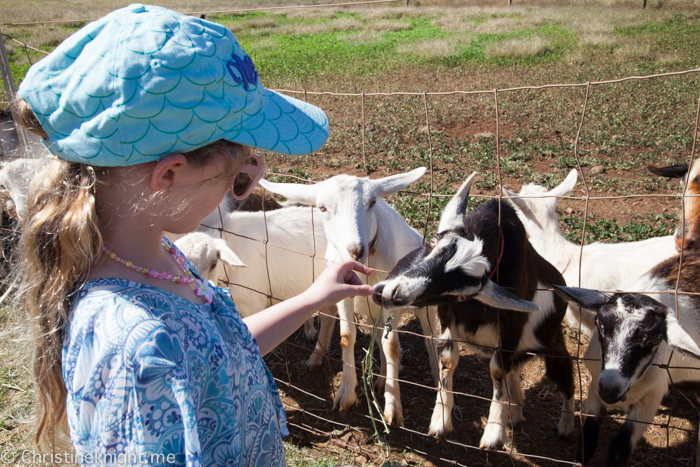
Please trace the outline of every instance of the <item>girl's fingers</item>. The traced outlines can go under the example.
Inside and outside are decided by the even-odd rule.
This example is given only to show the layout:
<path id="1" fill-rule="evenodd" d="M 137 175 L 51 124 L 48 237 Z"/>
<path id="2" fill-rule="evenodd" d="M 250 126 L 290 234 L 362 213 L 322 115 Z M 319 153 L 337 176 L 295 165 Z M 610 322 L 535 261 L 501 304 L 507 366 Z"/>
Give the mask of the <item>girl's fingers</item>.
<path id="1" fill-rule="evenodd" d="M 361 263 L 354 261 L 345 263 L 345 272 L 356 271 L 368 276 L 372 274 L 372 270 L 368 267 Z"/>
<path id="2" fill-rule="evenodd" d="M 364 284 L 363 283 L 359 277 L 358 275 L 353 272 L 351 271 L 346 274 L 344 282 L 347 284 L 355 285 L 359 286 Z"/>

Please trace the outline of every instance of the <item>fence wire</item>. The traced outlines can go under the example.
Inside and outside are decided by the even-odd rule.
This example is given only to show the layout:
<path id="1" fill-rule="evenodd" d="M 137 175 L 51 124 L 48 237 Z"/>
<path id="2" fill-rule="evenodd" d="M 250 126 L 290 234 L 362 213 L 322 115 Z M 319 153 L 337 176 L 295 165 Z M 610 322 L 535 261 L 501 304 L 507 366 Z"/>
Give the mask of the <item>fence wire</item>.
<path id="1" fill-rule="evenodd" d="M 584 88 L 585 92 L 580 119 L 573 147 L 573 153 L 585 196 L 555 196 L 559 198 L 584 201 L 584 211 L 578 256 L 579 284 L 567 284 L 579 287 L 583 273 L 584 249 L 587 225 L 591 219 L 590 201 L 638 198 L 660 198 L 679 199 L 681 207 L 680 225 L 684 225 L 686 200 L 698 195 L 687 193 L 689 183 L 679 194 L 649 194 L 594 196 L 583 169 L 579 149 L 593 88 L 625 82 L 668 78 L 699 73 L 699 68 L 689 70 L 582 83 L 554 84 L 471 91 L 427 92 L 382 92 L 368 93 L 318 92 L 302 90 L 277 90 L 284 93 L 300 95 L 304 101 L 310 96 L 330 96 L 338 98 L 359 99 L 362 168 L 366 176 L 370 174 L 367 156 L 366 139 L 367 132 L 366 99 L 408 96 L 419 98 L 424 115 L 428 150 L 429 190 L 425 192 L 406 189 L 400 192 L 400 196 L 415 196 L 427 198 L 422 232 L 424 240 L 428 237 L 434 200 L 452 196 L 436 192 L 431 121 L 429 107 L 430 99 L 453 95 L 492 96 L 495 128 L 496 175 L 498 180 L 498 195 L 472 194 L 474 198 L 499 200 L 499 233 L 501 220 L 500 203 L 510 198 L 502 194 L 503 184 L 499 103 L 499 96 L 508 93 L 563 88 Z M 264 266 L 248 264 L 249 268 L 264 267 L 268 290 L 257 290 L 235 280 L 228 268 L 220 282 L 229 287 L 235 300 L 237 287 L 260 294 L 269 306 L 290 297 L 276 295 L 273 289 L 273 272 L 269 263 L 272 247 L 298 256 L 300 262 L 311 260 L 311 282 L 317 274 L 316 260 L 324 261 L 323 251 L 319 251 L 315 227 L 319 222 L 314 206 L 308 208 L 312 225 L 311 252 L 302 251 L 294 246 L 271 241 L 264 204 L 265 234 L 263 239 L 239 234 L 228 226 L 226 214 L 219 212 L 219 225 L 201 225 L 219 232 L 220 237 L 233 236 L 262 244 L 264 249 Z M 362 455 L 376 457 L 376 450 L 341 439 L 337 430 L 329 431 L 321 427 L 336 426 L 343 433 L 359 433 L 366 436 L 369 424 L 351 426 L 334 418 L 329 418 L 286 398 L 285 407 L 293 420 L 288 424 L 292 429 L 310 434 L 327 442 Z M 328 407 L 332 406 L 336 388 L 330 381 L 331 398 L 311 392 L 292 380 L 307 372 L 299 369 L 299 355 L 310 355 L 318 350 L 289 338 L 277 353 L 281 352 L 286 380 L 277 375 L 275 380 L 286 393 L 297 393 L 314 399 Z M 402 449 L 430 461 L 462 466 L 473 465 L 468 453 L 480 451 L 479 446 L 458 441 L 449 436 L 442 441 L 444 449 L 451 457 L 426 452 L 409 443 L 400 444 L 395 440 L 389 441 L 392 447 Z M 519 437 L 529 436 L 517 430 L 511 430 L 505 448 L 495 452 L 493 456 L 506 456 L 511 464 L 545 462 L 569 465 L 578 465 L 572 459 L 543 456 L 536 453 L 520 452 L 517 448 Z M 581 426 L 590 415 L 581 411 L 587 377 L 580 364 L 587 360 L 582 355 L 584 343 L 580 320 L 577 332 L 576 355 L 567 357 L 576 362 L 577 381 L 576 398 L 577 409 L 573 413 Z M 673 389 L 670 407 L 663 422 L 636 421 L 663 429 L 666 434 L 666 464 L 671 461 L 670 430 L 677 430 L 695 438 L 698 428 L 690 429 L 674 422 L 674 407 L 678 391 Z M 469 340 L 452 338 L 451 342 L 491 352 L 554 358 L 564 357 L 531 352 L 516 352 L 496 346 L 485 346 Z M 416 338 L 429 341 L 435 349 L 445 342 L 436 331 L 430 335 L 394 328 L 390 330 L 402 339 Z M 545 413 L 544 417 L 552 417 L 551 408 L 542 408 L 536 403 L 519 403 L 512 401 L 502 403 L 507 407 L 509 421 L 513 421 L 512 408 L 525 408 L 531 413 Z M 679 290 L 684 257 L 681 248 L 679 272 L 674 289 L 652 293 L 674 294 L 678 318 L 678 296 L 700 296 L 700 292 Z M 314 175 L 314 155 L 308 158 L 311 179 L 271 171 L 267 174 L 307 183 L 323 181 Z M 438 398 L 441 390 L 433 386 L 399 378 L 392 381 L 404 387 L 415 387 Z M 493 402 L 491 398 L 472 393 L 468 389 L 447 391 L 453 396 L 460 396 L 466 400 L 489 404 Z M 392 433 L 431 440 L 426 427 L 422 430 L 405 427 L 391 427 Z M 693 167 L 700 119 L 700 98 L 699 94 L 693 137 L 693 143 L 688 160 L 689 167 Z M 333 365 L 345 368 L 349 364 L 331 355 L 326 348 L 323 356 L 327 359 L 329 373 L 333 375 Z M 700 367 L 671 366 L 672 353 L 667 363 L 654 365 L 667 371 L 673 387 L 671 369 L 700 370 Z M 341 321 L 340 316 L 319 311 L 319 326 L 324 319 L 330 322 Z M 29 50 L 46 53 L 4 34 L 5 38 L 20 44 L 29 58 Z M 372 324 L 359 321 L 344 324 L 372 331 Z M 359 419 L 381 423 L 381 419 L 371 414 L 359 414 Z M 613 420 L 631 420 L 623 415 L 607 414 L 606 418 Z M 377 274 L 387 274 L 386 270 L 372 268 Z M 353 365 L 352 370 L 361 376 L 361 369 Z M 497 263 L 495 279 L 498 283 L 499 267 Z M 297 414 L 301 415 L 305 422 L 298 422 Z M 651 291 L 636 290 L 629 292 L 646 293 Z M 383 325 L 378 327 L 380 334 L 385 330 Z M 606 442 L 598 450 L 606 449 Z M 407 411 L 406 417 L 415 416 Z M 600 290 L 613 293 L 618 291 Z"/>

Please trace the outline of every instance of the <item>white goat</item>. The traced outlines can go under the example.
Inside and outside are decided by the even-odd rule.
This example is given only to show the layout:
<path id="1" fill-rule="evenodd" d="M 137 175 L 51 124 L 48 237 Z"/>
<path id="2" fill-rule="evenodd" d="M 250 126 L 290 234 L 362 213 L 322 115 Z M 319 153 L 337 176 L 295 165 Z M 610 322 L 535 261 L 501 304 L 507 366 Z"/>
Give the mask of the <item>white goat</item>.
<path id="1" fill-rule="evenodd" d="M 326 258 L 333 263 L 348 260 L 366 262 L 370 267 L 382 271 L 390 271 L 402 257 L 424 243 L 421 234 L 409 226 L 401 216 L 382 199 L 417 181 L 426 172 L 425 168 L 376 180 L 345 175 L 340 175 L 313 185 L 271 183 L 264 180 L 260 182 L 264 188 L 287 198 L 292 202 L 314 206 L 314 219 L 323 226 L 327 240 Z M 373 301 L 366 298 L 350 299 L 338 303 L 343 361 L 343 379 L 334 399 L 334 407 L 345 413 L 358 402 L 355 391 L 357 384 L 354 354 L 356 331 L 354 320 L 355 312 L 366 316 L 369 322 L 373 322 L 382 310 Z M 379 391 L 384 384 L 385 405 L 384 416 L 389 424 L 403 425 L 403 417 L 398 380 L 400 356 L 400 347 L 397 333 L 384 331 L 380 348 L 382 377 L 378 381 Z M 318 367 L 329 346 L 333 327 L 327 324 L 329 319 L 322 315 L 319 338 L 314 352 L 307 363 L 310 368 Z M 421 322 L 424 335 L 435 336 L 435 312 L 432 307 L 412 310 Z M 393 312 L 383 311 L 382 322 L 390 324 L 392 329 L 397 329 L 405 308 Z M 426 340 L 432 374 L 437 382 L 437 368 L 433 340 Z M 375 273 L 367 279 L 371 285 L 383 280 L 387 273 Z M 284 244 L 296 245 L 295 241 L 288 237 Z"/>
<path id="2" fill-rule="evenodd" d="M 217 283 L 220 277 L 223 277 L 223 266 L 224 262 L 228 264 L 232 267 L 247 267 L 229 247 L 224 239 L 219 238 L 215 238 L 210 234 L 202 232 L 192 232 L 178 239 L 174 243 L 183 254 L 188 258 L 199 274 L 203 279 Z"/>
<path id="3" fill-rule="evenodd" d="M 21 158 L 7 162 L 3 162 L 0 167 L 0 202 L 10 217 L 11 216 L 21 222 L 24 218 L 26 212 L 28 187 L 33 177 L 45 167 L 46 163 L 46 159 L 40 159 Z"/>
<path id="4" fill-rule="evenodd" d="M 556 209 L 560 197 L 567 195 L 574 187 L 577 181 L 577 172 L 574 168 L 560 185 L 549 191 L 544 187 L 533 184 L 524 185 L 518 195 L 503 188 L 503 193 L 516 211 L 527 232 L 530 242 L 537 252 L 560 271 L 568 286 L 577 286 L 600 290 L 613 290 L 624 289 L 624 285 L 633 282 L 661 261 L 676 255 L 675 245 L 673 236 L 658 237 L 636 242 L 609 244 L 595 242 L 584 246 L 582 256 L 580 246 L 565 239 L 560 230 Z M 577 328 L 580 320 L 582 329 L 589 337 L 595 327 L 594 314 L 575 305 L 570 304 L 566 316 L 567 320 L 572 327 Z"/>
<path id="5" fill-rule="evenodd" d="M 639 293 L 604 293 L 582 288 L 556 287 L 562 297 L 587 309 L 596 315 L 597 330 L 593 335 L 585 355 L 585 363 L 592 376 L 587 397 L 582 406 L 582 411 L 586 416 L 583 427 L 582 446 L 580 439 L 577 451 L 577 462 L 588 464 L 597 447 L 599 426 L 598 418 L 605 414 L 607 408 L 622 410 L 629 414 L 623 426 L 610 442 L 607 459 L 607 466 L 623 465 L 655 416 L 662 399 L 672 384 L 691 383 L 696 386 L 700 379 L 700 300 L 696 294 L 700 291 L 700 255 L 694 252 L 684 254 L 678 289 L 691 294 L 675 294 L 664 293 L 674 289 L 679 278 L 680 261 L 678 256 L 662 262 L 630 286 L 630 290 L 645 291 L 646 295 Z"/>

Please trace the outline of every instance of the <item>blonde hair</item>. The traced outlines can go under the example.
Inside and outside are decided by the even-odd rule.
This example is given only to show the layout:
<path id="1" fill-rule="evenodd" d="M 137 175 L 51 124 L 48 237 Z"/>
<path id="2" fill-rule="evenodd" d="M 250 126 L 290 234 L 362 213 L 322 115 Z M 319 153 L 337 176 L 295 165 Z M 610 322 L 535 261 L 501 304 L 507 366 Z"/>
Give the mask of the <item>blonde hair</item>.
<path id="1" fill-rule="evenodd" d="M 62 330 L 67 321 L 73 295 L 87 279 L 91 268 L 100 258 L 101 249 L 103 245 L 95 198 L 98 186 L 110 177 L 110 169 L 52 159 L 33 180 L 29 187 L 27 213 L 21 227 L 18 261 L 15 272 L 19 285 L 18 301 L 29 313 L 32 329 L 32 370 L 35 388 L 35 413 L 36 417 L 35 442 L 40 449 L 54 451 L 69 444 L 66 408 L 67 390 L 62 377 Z M 195 167 L 203 167 L 217 156 L 229 160 L 222 176 L 233 177 L 240 169 L 248 152 L 245 146 L 222 140 L 183 155 Z M 13 109 L 15 121 L 44 138 L 49 138 L 26 101 L 17 100 Z"/>

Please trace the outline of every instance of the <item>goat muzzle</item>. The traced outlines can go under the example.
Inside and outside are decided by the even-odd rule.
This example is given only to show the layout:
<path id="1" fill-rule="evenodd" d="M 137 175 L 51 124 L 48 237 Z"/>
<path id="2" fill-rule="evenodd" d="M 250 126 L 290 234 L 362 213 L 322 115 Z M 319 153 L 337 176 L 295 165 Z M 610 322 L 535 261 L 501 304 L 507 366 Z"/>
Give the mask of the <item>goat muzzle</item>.
<path id="1" fill-rule="evenodd" d="M 384 288 L 384 284 L 377 284 L 375 287 L 375 291 L 373 295 L 372 296 L 373 302 L 381 306 L 383 304 L 382 293 Z"/>

